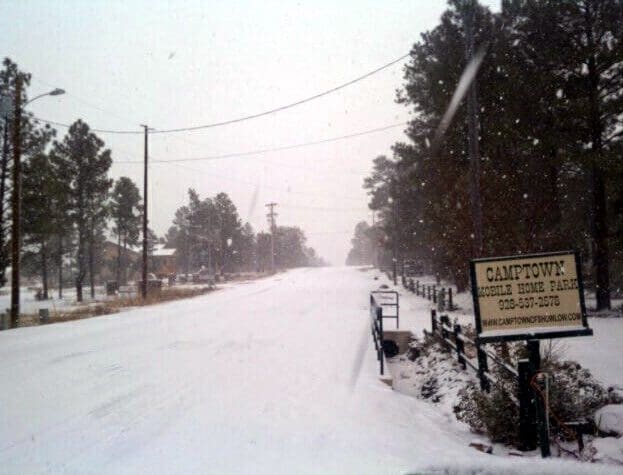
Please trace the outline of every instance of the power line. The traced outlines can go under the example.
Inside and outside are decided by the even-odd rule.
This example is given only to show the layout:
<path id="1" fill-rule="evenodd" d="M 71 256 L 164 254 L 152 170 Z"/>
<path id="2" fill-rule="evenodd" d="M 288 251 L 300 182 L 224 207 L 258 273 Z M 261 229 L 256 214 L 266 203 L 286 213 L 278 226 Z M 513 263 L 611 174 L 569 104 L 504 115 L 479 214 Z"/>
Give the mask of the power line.
<path id="1" fill-rule="evenodd" d="M 193 161 L 205 161 L 249 156 L 287 150 L 322 144 L 342 140 L 348 139 L 383 131 L 407 125 L 410 122 L 401 122 L 381 127 L 345 135 L 314 141 L 295 144 L 271 148 L 248 151 L 201 157 L 184 158 L 160 160 L 153 160 L 152 163 L 190 162 Z M 142 161 L 117 161 L 114 163 L 142 163 Z"/>
<path id="2" fill-rule="evenodd" d="M 286 110 L 320 98 L 350 86 L 394 65 L 408 57 L 411 53 L 408 53 L 363 75 L 332 88 L 300 100 L 269 110 L 236 118 L 202 125 L 167 129 L 157 130 L 153 130 L 151 134 L 159 134 L 185 132 L 212 128 L 241 122 L 261 117 Z M 142 134 L 143 130 L 123 130 L 101 129 L 91 129 L 93 132 L 109 134 Z M 38 120 L 53 125 L 69 128 L 70 125 L 42 118 L 34 117 Z"/>
<path id="3" fill-rule="evenodd" d="M 367 78 L 385 69 L 390 67 L 411 55 L 408 53 L 376 69 L 354 79 L 335 87 L 304 99 L 270 110 L 255 114 L 235 119 L 198 126 L 181 128 L 156 131 L 156 133 L 171 133 L 197 130 L 232 124 L 260 117 L 292 108 L 322 97 L 342 89 Z"/>

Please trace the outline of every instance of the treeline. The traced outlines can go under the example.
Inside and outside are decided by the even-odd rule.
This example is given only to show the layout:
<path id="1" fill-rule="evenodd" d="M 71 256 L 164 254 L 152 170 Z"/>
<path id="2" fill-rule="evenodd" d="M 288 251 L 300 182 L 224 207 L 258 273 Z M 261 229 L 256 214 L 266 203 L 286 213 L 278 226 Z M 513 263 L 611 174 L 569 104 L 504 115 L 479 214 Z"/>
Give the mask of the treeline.
<path id="1" fill-rule="evenodd" d="M 598 310 L 610 307 L 610 288 L 623 285 L 623 3 L 619 0 L 503 0 L 501 13 L 493 13 L 473 0 L 452 0 L 437 27 L 423 34 L 413 46 L 397 101 L 409 108 L 413 115 L 406 131 L 409 141 L 393 145 L 393 157 L 376 157 L 373 170 L 363 185 L 370 193 L 370 208 L 378 212 L 377 228 L 384 233 L 383 255 L 416 258 L 428 263 L 430 271 L 455 282 L 461 288 L 468 286 L 467 260 L 478 255 L 492 256 L 576 248 L 583 252 L 587 282 L 596 289 Z M 481 197 L 483 249 L 475 251 L 470 186 L 468 107 L 464 99 L 444 136 L 437 144 L 433 138 L 465 67 L 469 31 L 473 31 L 475 49 L 486 48 L 486 55 L 476 78 L 477 145 L 479 149 L 480 185 L 476 190 Z"/>
<path id="2" fill-rule="evenodd" d="M 176 249 L 177 267 L 187 273 L 195 272 L 203 267 L 215 272 L 258 271 L 262 272 L 271 270 L 271 234 L 262 232 L 256 233 L 248 222 L 243 225 L 235 206 L 226 193 L 219 193 L 212 198 L 201 199 L 195 190 L 188 189 L 188 204 L 178 208 L 171 226 L 165 236 L 166 246 Z M 275 254 L 275 267 L 283 268 L 324 265 L 323 260 L 317 257 L 314 249 L 306 246 L 306 238 L 303 231 L 297 227 L 288 227 L 278 226 L 275 230 L 274 250 Z"/>
<path id="3" fill-rule="evenodd" d="M 143 204 L 139 189 L 129 177 L 122 177 L 114 182 L 109 176 L 113 153 L 82 119 L 75 120 L 61 139 L 55 129 L 36 120 L 30 112 L 23 111 L 20 126 L 22 157 L 21 202 L 22 270 L 24 275 L 34 277 L 41 281 L 41 298 L 48 299 L 50 283 L 56 284 L 60 298 L 66 281 L 75 286 L 78 301 L 83 301 L 83 289 L 88 285 L 92 298 L 103 266 L 112 266 L 118 283 L 125 283 L 132 268 L 127 250 L 142 243 Z M 157 243 L 176 248 L 180 268 L 192 273 L 208 263 L 214 271 L 229 272 L 239 270 L 268 270 L 270 259 L 270 235 L 254 232 L 249 224 L 242 225 L 235 206 L 225 192 L 202 200 L 193 190 L 189 190 L 189 203 L 176 212 L 173 224 L 165 238 L 158 239 L 153 230 L 148 230 L 148 245 L 150 252 Z M 10 115 L 2 124 L 0 179 L 0 287 L 6 285 L 10 246 L 13 155 L 15 122 Z M 304 233 L 298 228 L 279 227 L 276 231 L 275 247 L 276 265 L 281 268 L 321 264 L 312 248 L 307 247 Z M 16 98 L 16 80 L 19 75 L 22 82 L 21 103 L 26 104 L 31 75 L 18 69 L 17 64 L 6 58 L 0 71 L 0 96 Z M 105 246 L 108 240 L 117 243 L 114 262 L 106 262 Z"/>
<path id="4" fill-rule="evenodd" d="M 354 236 L 351 240 L 351 248 L 346 259 L 346 265 L 366 265 L 377 264 L 377 251 L 383 243 L 384 234 L 381 226 L 371 226 L 363 220 L 355 226 Z"/>

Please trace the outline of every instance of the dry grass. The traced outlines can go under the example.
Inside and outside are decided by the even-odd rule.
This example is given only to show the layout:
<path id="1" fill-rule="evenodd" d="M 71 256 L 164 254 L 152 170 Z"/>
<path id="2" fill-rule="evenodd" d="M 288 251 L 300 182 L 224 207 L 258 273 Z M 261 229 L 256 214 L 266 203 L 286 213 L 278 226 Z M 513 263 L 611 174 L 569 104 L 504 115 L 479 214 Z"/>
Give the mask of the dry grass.
<path id="1" fill-rule="evenodd" d="M 216 289 L 212 287 L 206 286 L 205 287 L 187 288 L 163 288 L 160 293 L 150 293 L 145 301 L 139 296 L 121 296 L 115 299 L 87 304 L 82 306 L 64 311 L 51 311 L 48 323 L 55 323 L 88 318 L 116 313 L 125 308 L 152 305 L 169 301 L 189 298 L 205 294 Z M 22 314 L 20 317 L 19 326 L 22 327 L 40 325 L 39 314 Z"/>

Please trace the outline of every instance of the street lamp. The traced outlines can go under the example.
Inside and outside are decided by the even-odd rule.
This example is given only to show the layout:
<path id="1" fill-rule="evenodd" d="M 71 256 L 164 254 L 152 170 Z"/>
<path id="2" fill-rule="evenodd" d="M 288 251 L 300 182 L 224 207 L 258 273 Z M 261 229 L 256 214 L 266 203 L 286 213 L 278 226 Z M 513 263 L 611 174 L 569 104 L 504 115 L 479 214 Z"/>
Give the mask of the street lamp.
<path id="1" fill-rule="evenodd" d="M 13 176 L 12 215 L 13 216 L 11 238 L 11 327 L 16 327 L 18 323 L 20 308 L 20 241 L 21 237 L 20 233 L 21 213 L 21 122 L 22 108 L 40 98 L 46 96 L 54 96 L 61 95 L 65 93 L 64 89 L 56 88 L 51 91 L 36 96 L 22 105 L 21 100 L 23 76 L 19 73 L 16 78 L 14 108 L 14 119 L 13 142 L 14 155 Z"/>
<path id="2" fill-rule="evenodd" d="M 36 96 L 28 101 L 24 104 L 24 107 L 29 104 L 38 99 L 42 97 L 49 96 L 56 96 L 65 94 L 65 90 L 64 90 L 60 88 L 56 88 L 51 91 Z"/>

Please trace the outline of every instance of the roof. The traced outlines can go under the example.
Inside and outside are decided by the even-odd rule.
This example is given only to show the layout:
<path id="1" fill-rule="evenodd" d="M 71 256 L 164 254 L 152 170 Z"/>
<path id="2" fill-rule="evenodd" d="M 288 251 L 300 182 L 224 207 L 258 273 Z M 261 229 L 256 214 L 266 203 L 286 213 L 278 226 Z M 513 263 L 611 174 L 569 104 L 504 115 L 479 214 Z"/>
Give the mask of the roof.
<path id="1" fill-rule="evenodd" d="M 161 257 L 174 256 L 177 249 L 173 248 L 166 248 L 165 249 L 164 244 L 158 244 L 154 246 L 152 256 Z"/>
<path id="2" fill-rule="evenodd" d="M 132 245 L 128 244 L 126 247 L 126 252 L 128 252 L 138 254 L 140 253 L 142 249 L 142 245 Z M 117 242 L 110 240 L 106 240 L 104 244 L 115 249 L 119 247 L 117 243 Z"/>

